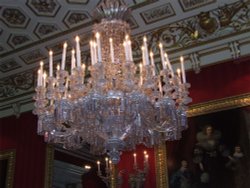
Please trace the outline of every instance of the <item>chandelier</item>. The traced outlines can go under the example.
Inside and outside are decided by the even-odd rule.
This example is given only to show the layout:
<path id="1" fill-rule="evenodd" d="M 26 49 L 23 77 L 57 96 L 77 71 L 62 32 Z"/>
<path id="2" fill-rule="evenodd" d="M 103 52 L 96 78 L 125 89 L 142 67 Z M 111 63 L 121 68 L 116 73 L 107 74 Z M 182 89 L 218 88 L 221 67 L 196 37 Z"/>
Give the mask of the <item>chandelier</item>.
<path id="1" fill-rule="evenodd" d="M 46 75 L 42 61 L 38 73 L 38 77 L 35 98 L 35 107 L 34 112 L 38 117 L 38 127 L 37 131 L 39 135 L 44 135 L 46 142 L 63 144 L 63 148 L 74 149 L 80 148 L 85 144 L 90 145 L 90 152 L 97 154 L 103 154 L 107 152 L 114 164 L 118 163 L 120 159 L 120 152 L 124 150 L 130 150 L 135 149 L 136 145 L 143 144 L 148 147 L 151 147 L 167 140 L 175 140 L 180 139 L 182 130 L 187 129 L 187 116 L 186 118 L 187 104 L 192 101 L 188 96 L 188 88 L 191 86 L 186 82 L 183 59 L 181 56 L 181 69 L 175 73 L 172 68 L 167 55 L 164 51 L 162 43 L 159 44 L 159 52 L 162 66 L 162 70 L 158 71 L 155 65 L 153 52 L 149 52 L 146 36 L 142 40 L 142 63 L 137 66 L 133 61 L 129 25 L 125 20 L 129 13 L 129 9 L 121 2 L 114 0 L 103 0 L 96 9 L 95 16 L 101 21 L 93 26 L 93 37 L 90 43 L 91 65 L 87 67 L 86 62 L 82 62 L 81 58 L 80 43 L 80 39 L 77 35 L 75 39 L 76 43 L 71 53 L 71 69 L 66 71 L 65 67 L 67 48 L 67 43 L 64 43 L 61 64 L 57 66 L 56 74 L 53 71 L 53 52 L 49 51 L 49 76 Z M 90 73 L 90 76 L 85 75 L 87 68 Z"/>

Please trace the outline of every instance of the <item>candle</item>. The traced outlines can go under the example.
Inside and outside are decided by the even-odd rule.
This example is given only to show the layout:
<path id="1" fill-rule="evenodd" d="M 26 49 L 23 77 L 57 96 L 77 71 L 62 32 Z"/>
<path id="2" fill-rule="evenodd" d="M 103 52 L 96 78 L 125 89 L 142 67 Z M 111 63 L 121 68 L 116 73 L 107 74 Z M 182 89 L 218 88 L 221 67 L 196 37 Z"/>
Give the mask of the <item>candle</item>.
<path id="1" fill-rule="evenodd" d="M 111 62 L 114 63 L 114 52 L 113 43 L 113 39 L 111 38 L 109 39 L 110 45 L 110 50 Z"/>
<path id="2" fill-rule="evenodd" d="M 133 154 L 134 158 L 134 166 L 137 166 L 136 153 Z"/>
<path id="3" fill-rule="evenodd" d="M 96 42 L 93 42 L 93 59 L 94 65 L 97 61 L 97 49 L 96 48 L 97 46 Z"/>
<path id="4" fill-rule="evenodd" d="M 50 50 L 49 53 L 49 76 L 52 77 L 53 77 L 53 51 Z"/>
<path id="5" fill-rule="evenodd" d="M 141 47 L 142 55 L 142 63 L 145 67 L 146 65 L 145 54 L 145 50 L 144 46 Z"/>
<path id="6" fill-rule="evenodd" d="M 180 69 L 177 69 L 176 71 L 179 78 L 181 79 L 180 72 L 181 72 Z"/>
<path id="7" fill-rule="evenodd" d="M 162 63 L 163 69 L 167 69 L 166 64 L 164 57 L 164 55 L 162 43 L 159 43 L 160 53 Z"/>
<path id="8" fill-rule="evenodd" d="M 147 40 L 146 36 L 144 36 L 143 39 L 144 51 L 145 65 L 149 65 L 149 57 L 148 53 Z"/>
<path id="9" fill-rule="evenodd" d="M 101 48 L 100 35 L 98 31 L 96 34 L 97 48 L 97 50 L 98 54 L 97 52 L 98 56 L 98 62 L 101 63 L 102 61 Z"/>
<path id="10" fill-rule="evenodd" d="M 40 66 L 41 74 L 43 74 L 43 65 L 44 65 L 43 61 L 40 61 Z"/>
<path id="11" fill-rule="evenodd" d="M 42 86 L 41 81 L 41 70 L 39 68 L 37 76 L 37 86 Z"/>
<path id="12" fill-rule="evenodd" d="M 132 62 L 133 61 L 132 50 L 131 44 L 131 40 L 128 40 L 128 46 L 129 56 L 129 60 Z"/>
<path id="13" fill-rule="evenodd" d="M 63 52 L 62 56 L 61 69 L 64 70 L 65 68 L 66 55 L 67 47 L 67 43 L 65 42 L 63 46 Z"/>
<path id="14" fill-rule="evenodd" d="M 127 63 L 129 60 L 129 53 L 128 48 L 127 41 L 124 41 L 123 44 L 125 52 L 125 59 Z"/>
<path id="15" fill-rule="evenodd" d="M 112 161 L 110 159 L 109 162 L 110 171 L 112 171 Z"/>
<path id="16" fill-rule="evenodd" d="M 148 164 L 148 160 L 149 156 L 147 153 L 145 156 L 145 160 L 146 164 Z"/>
<path id="17" fill-rule="evenodd" d="M 85 64 L 82 64 L 81 68 L 82 70 L 83 75 L 85 75 L 85 68 L 86 68 Z M 82 76 L 82 83 L 84 83 L 84 76 Z"/>
<path id="18" fill-rule="evenodd" d="M 57 71 L 61 70 L 60 69 L 60 65 L 58 63 L 57 67 Z"/>
<path id="19" fill-rule="evenodd" d="M 169 69 L 172 76 L 173 78 L 174 74 L 174 73 L 171 65 L 168 57 L 167 53 L 164 54 L 166 64 L 167 64 L 168 69 Z"/>
<path id="20" fill-rule="evenodd" d="M 75 52 L 74 48 L 73 50 L 72 48 L 71 55 L 71 74 L 76 65 Z"/>
<path id="21" fill-rule="evenodd" d="M 182 55 L 180 58 L 181 65 L 182 79 L 183 83 L 186 83 L 186 78 L 184 64 L 184 59 Z"/>
<path id="22" fill-rule="evenodd" d="M 154 60 L 153 53 L 151 50 L 150 55 L 150 59 L 152 67 L 152 75 L 155 76 L 156 75 L 155 70 L 155 65 Z"/>
<path id="23" fill-rule="evenodd" d="M 100 161 L 97 161 L 98 171 L 98 173 L 101 173 L 100 168 Z"/>
<path id="24" fill-rule="evenodd" d="M 140 82 L 139 83 L 141 87 L 143 84 L 143 75 L 142 70 L 143 72 L 142 67 L 144 65 L 140 64 L 139 63 L 140 73 Z"/>
<path id="25" fill-rule="evenodd" d="M 91 61 L 91 65 L 93 66 L 95 62 L 94 59 L 94 50 L 93 41 L 90 41 L 90 47 Z"/>
<path id="26" fill-rule="evenodd" d="M 46 87 L 46 79 L 47 75 L 45 71 L 42 77 L 42 83 L 43 87 Z"/>
<path id="27" fill-rule="evenodd" d="M 106 164 L 106 169 L 110 168 L 109 167 L 108 162 L 108 158 L 106 156 L 105 160 Z"/>
<path id="28" fill-rule="evenodd" d="M 81 57 L 80 44 L 80 40 L 79 36 L 76 36 L 75 40 L 76 42 L 76 59 L 77 67 L 80 67 L 81 65 Z"/>

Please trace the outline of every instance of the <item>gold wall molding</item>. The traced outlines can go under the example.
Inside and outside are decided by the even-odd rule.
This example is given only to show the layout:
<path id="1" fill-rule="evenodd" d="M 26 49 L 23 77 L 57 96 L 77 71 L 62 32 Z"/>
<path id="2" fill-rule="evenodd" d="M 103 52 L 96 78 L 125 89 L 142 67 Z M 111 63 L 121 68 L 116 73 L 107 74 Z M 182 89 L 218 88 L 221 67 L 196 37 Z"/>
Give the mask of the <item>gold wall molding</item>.
<path id="1" fill-rule="evenodd" d="M 7 188 L 13 188 L 14 177 L 15 165 L 16 151 L 14 150 L 8 150 L 6 151 L 0 151 L 0 160 L 8 160 L 7 165 L 6 179 L 5 186 Z"/>
<path id="2" fill-rule="evenodd" d="M 52 181 L 53 169 L 54 153 L 54 149 L 53 145 L 48 144 L 46 147 L 46 153 L 45 170 L 44 187 L 45 188 L 51 188 L 52 186 Z"/>
<path id="3" fill-rule="evenodd" d="M 188 117 L 190 117 L 197 116 L 220 111 L 237 108 L 241 107 L 248 106 L 250 105 L 250 93 L 245 94 L 236 96 L 229 97 L 216 100 L 214 100 L 202 103 L 196 104 L 190 106 L 188 112 L 187 111 Z"/>
<path id="4" fill-rule="evenodd" d="M 167 156 L 166 143 L 162 143 L 154 148 L 156 171 L 156 187 L 159 188 L 169 188 L 168 174 L 167 165 Z"/>

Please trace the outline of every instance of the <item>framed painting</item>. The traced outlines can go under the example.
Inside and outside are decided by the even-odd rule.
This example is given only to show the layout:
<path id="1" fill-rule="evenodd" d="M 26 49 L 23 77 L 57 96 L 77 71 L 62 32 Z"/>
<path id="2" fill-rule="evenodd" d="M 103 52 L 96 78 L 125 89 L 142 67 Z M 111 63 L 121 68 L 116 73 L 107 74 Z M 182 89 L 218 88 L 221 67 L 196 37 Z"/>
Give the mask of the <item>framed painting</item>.
<path id="1" fill-rule="evenodd" d="M 178 188 L 215 188 L 219 187 L 236 188 L 247 188 L 250 182 L 250 94 L 237 96 L 218 100 L 191 106 L 189 112 L 189 126 L 188 130 L 184 131 L 182 140 L 171 142 L 167 142 L 167 146 L 163 145 L 156 148 L 157 187 Z"/>
<path id="2" fill-rule="evenodd" d="M 15 151 L 13 150 L 9 150 L 7 151 L 0 151 L 0 188 L 12 188 L 13 186 L 13 181 L 15 165 Z"/>

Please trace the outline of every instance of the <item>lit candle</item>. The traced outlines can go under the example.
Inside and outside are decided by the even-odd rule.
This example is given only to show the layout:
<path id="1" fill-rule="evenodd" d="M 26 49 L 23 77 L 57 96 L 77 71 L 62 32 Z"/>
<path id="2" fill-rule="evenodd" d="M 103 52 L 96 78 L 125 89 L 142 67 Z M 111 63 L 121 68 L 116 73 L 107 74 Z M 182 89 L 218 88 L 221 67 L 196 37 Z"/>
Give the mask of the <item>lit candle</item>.
<path id="1" fill-rule="evenodd" d="M 108 158 L 106 156 L 105 160 L 106 164 L 106 169 L 110 168 L 109 167 L 108 162 Z"/>
<path id="2" fill-rule="evenodd" d="M 149 65 L 149 56 L 148 51 L 147 40 L 146 36 L 143 37 L 144 51 L 145 65 Z"/>
<path id="3" fill-rule="evenodd" d="M 80 40 L 79 36 L 76 36 L 75 40 L 76 42 L 76 59 L 77 67 L 80 67 L 81 65 L 81 57 L 80 44 Z"/>
<path id="4" fill-rule="evenodd" d="M 159 43 L 160 53 L 162 63 L 163 69 L 167 69 L 166 64 L 164 57 L 164 55 L 162 43 Z"/>
<path id="5" fill-rule="evenodd" d="M 142 63 L 145 67 L 146 65 L 145 54 L 145 50 L 144 46 L 141 47 L 142 55 Z"/>
<path id="6" fill-rule="evenodd" d="M 76 65 L 75 52 L 74 48 L 73 50 L 72 48 L 71 55 L 71 72 L 72 72 Z"/>
<path id="7" fill-rule="evenodd" d="M 111 38 L 109 39 L 110 45 L 110 50 L 111 62 L 114 63 L 114 52 L 113 43 L 113 39 Z"/>
<path id="8" fill-rule="evenodd" d="M 168 57 L 167 53 L 164 54 L 166 65 L 167 63 L 167 66 L 169 69 L 172 76 L 173 78 L 174 74 L 174 73 L 171 65 Z"/>
<path id="9" fill-rule="evenodd" d="M 131 40 L 128 40 L 128 44 L 129 54 L 129 60 L 132 62 L 133 61 L 132 48 L 131 44 Z"/>
<path id="10" fill-rule="evenodd" d="M 93 42 L 93 59 L 94 65 L 97 61 L 97 47 L 96 49 L 97 45 L 96 42 Z"/>
<path id="11" fill-rule="evenodd" d="M 181 75 L 180 74 L 181 70 L 178 68 L 176 71 L 179 78 L 181 79 Z"/>
<path id="12" fill-rule="evenodd" d="M 66 55 L 67 47 L 67 43 L 65 42 L 63 46 L 63 52 L 62 56 L 61 69 L 64 70 L 65 68 Z"/>
<path id="13" fill-rule="evenodd" d="M 129 53 L 128 48 L 127 41 L 124 41 L 123 44 L 125 52 L 125 59 L 127 63 L 129 60 Z"/>
<path id="14" fill-rule="evenodd" d="M 39 68 L 37 76 L 37 86 L 42 86 L 41 77 L 41 70 Z"/>
<path id="15" fill-rule="evenodd" d="M 134 166 L 138 166 L 137 165 L 136 153 L 133 154 L 134 160 Z"/>
<path id="16" fill-rule="evenodd" d="M 41 74 L 43 74 L 43 65 L 44 65 L 43 61 L 40 61 L 40 66 Z"/>
<path id="17" fill-rule="evenodd" d="M 42 77 L 42 81 L 43 79 L 42 83 L 43 87 L 46 87 L 46 79 L 47 75 L 45 71 Z"/>
<path id="18" fill-rule="evenodd" d="M 97 161 L 98 171 L 98 173 L 101 173 L 100 168 L 100 161 Z"/>
<path id="19" fill-rule="evenodd" d="M 144 65 L 140 64 L 139 63 L 140 73 L 140 82 L 139 83 L 141 87 L 143 84 L 143 75 L 142 70 L 143 72 L 142 67 Z"/>
<path id="20" fill-rule="evenodd" d="M 60 69 L 60 65 L 58 63 L 57 67 L 57 71 L 61 70 Z"/>
<path id="21" fill-rule="evenodd" d="M 94 50 L 93 41 L 90 41 L 90 47 L 91 61 L 91 65 L 93 66 L 95 62 L 94 59 Z"/>
<path id="22" fill-rule="evenodd" d="M 109 160 L 109 166 L 111 172 L 112 170 L 112 162 L 113 161 Z"/>
<path id="23" fill-rule="evenodd" d="M 155 76 L 156 75 L 155 70 L 155 65 L 154 60 L 153 53 L 151 50 L 150 55 L 150 59 L 152 67 L 152 75 Z"/>
<path id="24" fill-rule="evenodd" d="M 186 77 L 185 73 L 184 60 L 183 56 L 181 56 L 180 59 L 181 65 L 182 79 L 183 83 L 186 83 Z"/>
<path id="25" fill-rule="evenodd" d="M 97 52 L 98 56 L 98 62 L 101 63 L 102 61 L 101 48 L 100 35 L 98 31 L 96 34 L 97 48 L 97 50 L 98 54 Z"/>
<path id="26" fill-rule="evenodd" d="M 145 155 L 146 163 L 147 164 L 148 164 L 148 160 L 149 156 L 148 154 Z"/>
<path id="27" fill-rule="evenodd" d="M 53 77 L 53 51 L 50 50 L 49 53 L 49 76 L 52 77 Z"/>

